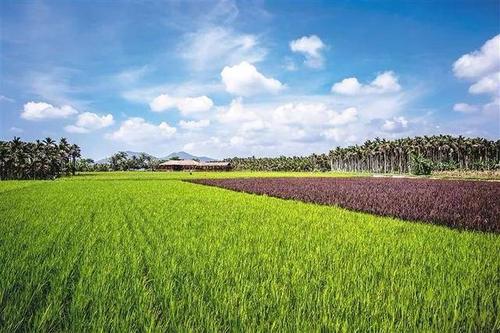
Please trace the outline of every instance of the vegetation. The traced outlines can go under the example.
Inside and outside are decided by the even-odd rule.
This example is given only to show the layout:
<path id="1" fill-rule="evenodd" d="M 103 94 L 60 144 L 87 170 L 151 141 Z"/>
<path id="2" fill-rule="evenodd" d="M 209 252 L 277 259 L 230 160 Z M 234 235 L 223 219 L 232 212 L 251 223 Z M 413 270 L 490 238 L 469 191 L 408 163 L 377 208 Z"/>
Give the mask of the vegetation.
<path id="1" fill-rule="evenodd" d="M 65 138 L 61 138 L 58 143 L 49 137 L 42 141 L 38 140 L 35 142 L 22 142 L 19 137 L 15 137 L 11 142 L 0 141 L 0 179 L 49 179 L 64 175 L 75 174 L 77 167 L 77 160 L 80 156 L 80 148 L 75 144 L 70 144 Z"/>
<path id="2" fill-rule="evenodd" d="M 125 331 L 396 331 L 488 332 L 500 330 L 500 293 L 498 273 L 500 269 L 500 237 L 496 234 L 459 231 L 348 211 L 337 207 L 316 205 L 242 193 L 184 182 L 178 179 L 196 177 L 187 173 L 111 172 L 58 179 L 54 182 L 36 181 L 5 181 L 0 184 L 0 331 Z M 200 177 L 249 177 L 252 173 L 199 173 Z M 274 176 L 274 174 L 253 173 L 260 176 Z"/>
<path id="3" fill-rule="evenodd" d="M 230 162 L 233 167 L 237 170 L 268 171 L 281 171 L 300 172 L 323 171 L 328 171 L 331 169 L 330 162 L 328 155 L 324 154 L 317 155 L 316 153 L 312 155 L 303 157 L 299 156 L 286 157 L 288 156 L 270 157 L 261 157 L 263 158 L 252 157 L 242 158 L 236 157 L 224 160 Z"/>
<path id="4" fill-rule="evenodd" d="M 500 168 L 495 170 L 485 170 L 481 171 L 471 170 L 462 170 L 440 171 L 433 171 L 432 176 L 440 178 L 461 179 L 467 179 L 500 180 Z"/>
<path id="5" fill-rule="evenodd" d="M 145 170 L 155 171 L 161 161 L 149 155 L 142 153 L 136 156 L 135 155 L 129 156 L 126 152 L 120 151 L 110 157 L 107 161 L 99 163 L 94 162 L 92 159 L 81 159 L 77 161 L 77 171 L 81 172 L 110 171 L 122 171 Z"/>
<path id="6" fill-rule="evenodd" d="M 339 205 L 346 208 L 387 216 L 391 216 L 409 220 L 426 222 L 443 225 L 454 228 L 500 233 L 500 183 L 479 181 L 461 181 L 418 179 L 398 179 L 364 178 L 355 178 L 253 178 L 231 179 L 196 179 L 191 181 L 200 184 L 222 187 L 228 189 L 250 193 L 263 194 L 276 197 L 330 205 Z"/>
<path id="7" fill-rule="evenodd" d="M 142 169 L 148 170 L 154 170 L 159 162 L 155 159 L 148 155 L 142 152 L 139 156 L 128 157 L 127 153 L 123 152 L 119 152 L 110 158 L 109 169 L 112 171 L 122 171 Z"/>
<path id="8" fill-rule="evenodd" d="M 338 147 L 326 154 L 313 154 L 309 156 L 303 156 L 260 158 L 252 157 L 242 158 L 236 157 L 227 159 L 236 170 L 301 172 L 330 171 L 383 173 L 411 173 L 419 175 L 427 175 L 434 171 L 487 171 L 500 169 L 500 140 L 492 141 L 480 138 L 453 137 L 446 135 L 389 140 L 382 139 L 368 140 L 364 144 L 342 148 Z M 64 137 L 58 145 L 50 138 L 32 143 L 22 142 L 18 137 L 9 142 L 0 142 L 0 179 L 41 179 L 52 178 L 72 172 L 148 170 L 154 171 L 162 161 L 143 153 L 137 156 L 128 156 L 126 152 L 119 152 L 103 163 L 96 163 L 91 159 L 80 159 L 80 150 L 78 146 L 68 144 Z M 170 159 L 180 159 L 175 156 Z"/>
<path id="9" fill-rule="evenodd" d="M 447 135 L 440 135 L 389 140 L 381 139 L 369 140 L 360 146 L 354 146 L 332 150 L 329 155 L 332 162 L 332 170 L 359 171 L 367 171 L 385 173 L 407 173 L 412 172 L 412 165 L 416 157 L 419 166 L 429 161 L 433 170 L 487 170 L 500 168 L 500 140 L 490 141 L 483 138 L 476 138 L 454 137 Z M 425 165 L 423 170 L 418 170 L 427 174 L 427 168 Z"/>
<path id="10" fill-rule="evenodd" d="M 432 161 L 419 155 L 414 154 L 410 156 L 410 170 L 412 174 L 417 175 L 430 175 L 432 171 L 433 165 Z"/>
<path id="11" fill-rule="evenodd" d="M 390 140 L 381 139 L 369 140 L 363 144 L 342 148 L 338 147 L 330 151 L 328 155 L 324 154 L 303 157 L 249 158 L 233 158 L 229 160 L 237 170 L 273 171 L 311 171 L 316 170 L 323 171 L 330 170 L 356 172 L 429 174 L 431 170 L 441 171 L 448 170 L 491 170 L 500 168 L 500 140 L 492 141 L 481 138 L 454 137 L 447 135 L 428 136 Z"/>

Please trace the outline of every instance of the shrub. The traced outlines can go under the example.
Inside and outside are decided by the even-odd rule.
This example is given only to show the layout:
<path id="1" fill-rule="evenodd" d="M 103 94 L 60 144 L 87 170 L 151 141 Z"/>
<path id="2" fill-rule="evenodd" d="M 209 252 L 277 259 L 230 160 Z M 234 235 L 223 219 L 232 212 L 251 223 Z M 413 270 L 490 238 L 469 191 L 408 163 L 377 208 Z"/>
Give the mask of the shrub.
<path id="1" fill-rule="evenodd" d="M 419 155 L 412 155 L 411 158 L 411 173 L 415 175 L 430 175 L 432 171 L 432 161 L 423 157 Z"/>

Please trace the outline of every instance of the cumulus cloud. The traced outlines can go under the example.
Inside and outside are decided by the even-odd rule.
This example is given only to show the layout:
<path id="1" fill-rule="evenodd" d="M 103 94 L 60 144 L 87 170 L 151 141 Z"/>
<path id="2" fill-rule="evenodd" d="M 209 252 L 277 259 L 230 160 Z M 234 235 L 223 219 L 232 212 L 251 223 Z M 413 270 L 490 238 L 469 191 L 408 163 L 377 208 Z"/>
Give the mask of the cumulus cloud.
<path id="1" fill-rule="evenodd" d="M 195 153 L 218 157 L 239 156 L 263 156 L 286 154 L 305 154 L 328 151 L 335 145 L 342 145 L 358 143 L 373 137 L 398 137 L 422 132 L 416 132 L 417 120 L 408 118 L 403 112 L 417 94 L 410 91 L 402 91 L 398 93 L 381 95 L 367 94 L 356 96 L 332 95 L 281 95 L 267 101 L 236 97 L 230 103 L 213 107 L 213 112 L 206 113 L 194 118 L 181 118 L 177 124 L 179 134 L 166 142 L 178 144 L 186 150 Z M 196 131 L 197 126 L 203 123 L 199 119 L 210 120 L 210 126 Z M 384 131 L 385 120 L 388 120 Z M 397 118 L 404 115 L 403 120 Z"/>
<path id="2" fill-rule="evenodd" d="M 469 92 L 473 94 L 491 94 L 496 95 L 500 94 L 500 71 L 495 73 L 488 75 L 482 78 L 471 86 L 470 85 Z M 500 47 L 498 52 L 500 53 Z M 500 59 L 500 54 L 499 56 Z"/>
<path id="3" fill-rule="evenodd" d="M 479 110 L 479 107 L 476 105 L 472 105 L 465 103 L 458 103 L 453 106 L 453 110 L 457 112 L 468 113 L 475 112 Z"/>
<path id="4" fill-rule="evenodd" d="M 23 111 L 21 113 L 21 117 L 26 120 L 35 121 L 49 119 L 67 118 L 78 113 L 79 112 L 69 105 L 64 105 L 60 107 L 56 107 L 50 104 L 43 102 L 29 102 L 24 105 Z"/>
<path id="5" fill-rule="evenodd" d="M 149 143 L 159 143 L 172 137 L 176 132 L 176 128 L 171 126 L 167 122 L 162 122 L 158 125 L 146 122 L 143 118 L 137 117 L 132 117 L 122 122 L 120 127 L 117 131 L 107 134 L 106 137 L 111 140 L 123 142 L 130 145 L 137 145 Z"/>
<path id="6" fill-rule="evenodd" d="M 172 97 L 166 94 L 161 94 L 155 98 L 149 104 L 152 111 L 157 112 L 162 112 L 169 109 L 176 108 L 177 106 L 178 99 L 174 97 Z"/>
<path id="7" fill-rule="evenodd" d="M 271 112 L 273 122 L 281 124 L 290 124 L 314 126 L 338 126 L 352 123 L 358 120 L 358 110 L 354 107 L 350 107 L 340 111 L 335 111 L 326 104 L 324 103 L 302 103 L 288 103 L 277 107 Z"/>
<path id="8" fill-rule="evenodd" d="M 480 49 L 464 55 L 459 58 L 453 65 L 453 70 L 456 76 L 460 78 L 466 78 L 473 79 L 481 77 L 500 70 L 500 33 L 486 42 Z"/>
<path id="9" fill-rule="evenodd" d="M 223 65 L 233 65 L 245 60 L 251 63 L 259 62 L 264 58 L 267 52 L 265 48 L 261 46 L 257 36 L 250 34 L 243 34 L 227 28 L 219 27 L 214 27 L 206 28 L 193 33 L 186 34 L 178 48 L 181 56 L 190 63 L 192 68 L 196 70 L 206 70 L 212 68 L 219 68 Z"/>
<path id="10" fill-rule="evenodd" d="M 275 123 L 284 124 L 310 125 L 315 124 L 327 124 L 330 120 L 330 116 L 333 111 L 328 108 L 324 103 L 307 103 L 302 102 L 298 103 L 289 103 L 279 106 L 272 111 L 272 118 Z"/>
<path id="11" fill-rule="evenodd" d="M 239 136 L 234 136 L 230 138 L 230 141 L 229 141 L 232 146 L 239 146 L 244 144 L 245 143 L 245 139 L 243 137 Z"/>
<path id="12" fill-rule="evenodd" d="M 494 97 L 493 100 L 488 103 L 487 103 L 484 105 L 482 107 L 483 112 L 488 115 L 494 115 L 499 116 L 500 110 L 500 97 Z"/>
<path id="13" fill-rule="evenodd" d="M 319 68 L 323 67 L 324 62 L 324 58 L 321 52 L 325 47 L 325 45 L 319 37 L 315 35 L 305 36 L 292 41 L 289 44 L 291 51 L 303 54 L 306 58 L 304 62 L 307 66 L 314 68 Z"/>
<path id="14" fill-rule="evenodd" d="M 408 125 L 408 120 L 401 116 L 399 117 L 394 117 L 391 119 L 385 120 L 382 126 L 382 130 L 386 132 L 401 132 L 407 129 Z"/>
<path id="15" fill-rule="evenodd" d="M 335 128 L 330 128 L 322 132 L 322 136 L 329 140 L 333 140 L 337 143 L 352 143 L 358 141 L 358 138 L 353 134 L 351 130 L 346 128 L 337 127 Z"/>
<path id="16" fill-rule="evenodd" d="M 150 103 L 150 107 L 152 111 L 157 112 L 162 112 L 171 109 L 176 108 L 184 115 L 188 115 L 196 113 L 205 112 L 209 110 L 214 106 L 213 102 L 210 98 L 206 96 L 192 97 L 173 97 L 166 94 L 162 94 L 153 99 Z"/>
<path id="17" fill-rule="evenodd" d="M 203 112 L 210 110 L 214 105 L 212 100 L 206 96 L 201 96 L 199 97 L 188 97 L 179 99 L 177 106 L 181 113 L 186 114 L 190 114 L 194 113 Z"/>
<path id="18" fill-rule="evenodd" d="M 184 129 L 193 130 L 204 128 L 209 126 L 210 124 L 210 120 L 206 119 L 201 119 L 203 120 L 195 121 L 188 121 L 182 120 L 179 122 L 179 126 Z"/>
<path id="19" fill-rule="evenodd" d="M 332 113 L 330 122 L 329 123 L 336 126 L 340 125 L 344 125 L 356 121 L 358 118 L 358 112 L 356 108 L 354 107 L 350 107 L 338 113 L 334 112 Z"/>
<path id="20" fill-rule="evenodd" d="M 397 77 L 393 71 L 386 71 L 376 76 L 374 80 L 367 84 L 361 84 L 356 77 L 347 78 L 341 81 L 336 83 L 332 86 L 331 91 L 338 94 L 352 96 L 364 94 L 381 94 L 392 93 L 400 91 L 401 87 L 398 81 Z"/>
<path id="21" fill-rule="evenodd" d="M 221 73 L 221 77 L 226 89 L 226 91 L 232 94 L 240 96 L 248 96 L 260 93 L 276 93 L 282 90 L 284 86 L 281 82 L 275 79 L 266 77 L 257 70 L 256 67 L 246 61 L 244 61 L 237 65 L 224 67 Z"/>
<path id="22" fill-rule="evenodd" d="M 483 105 L 482 108 L 485 114 L 500 115 L 500 106 L 497 104 L 500 97 L 500 35 L 498 35 L 485 42 L 481 49 L 461 56 L 453 65 L 453 70 L 456 77 L 468 80 L 474 82 L 469 88 L 469 93 L 477 95 L 484 94 L 491 98 L 490 102 Z M 465 107 L 465 103 L 458 103 L 458 108 L 466 111 L 454 110 L 461 112 L 470 112 L 475 111 L 480 108 L 476 106 L 473 111 L 469 108 Z"/>
<path id="23" fill-rule="evenodd" d="M 253 112 L 244 109 L 241 98 L 237 98 L 232 100 L 228 108 L 221 108 L 217 115 L 218 121 L 225 124 L 230 123 L 240 123 L 246 121 L 251 121 L 257 119 L 257 115 Z"/>
<path id="24" fill-rule="evenodd" d="M 100 129 L 111 126 L 114 122 L 113 116 L 110 114 L 99 116 L 98 114 L 87 112 L 81 114 L 79 114 L 76 123 L 73 125 L 66 126 L 65 129 L 67 132 L 74 133 L 88 133 L 92 131 Z"/>

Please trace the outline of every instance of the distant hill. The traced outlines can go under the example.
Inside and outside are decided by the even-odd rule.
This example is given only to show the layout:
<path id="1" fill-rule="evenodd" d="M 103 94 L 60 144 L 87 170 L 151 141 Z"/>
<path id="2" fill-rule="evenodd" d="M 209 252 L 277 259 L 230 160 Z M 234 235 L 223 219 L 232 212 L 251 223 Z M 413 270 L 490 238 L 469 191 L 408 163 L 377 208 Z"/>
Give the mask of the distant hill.
<path id="1" fill-rule="evenodd" d="M 215 161 L 215 159 L 209 157 L 203 156 L 196 156 L 183 151 L 179 151 L 181 152 L 174 152 L 164 157 L 160 158 L 162 160 L 168 160 L 174 157 L 177 157 L 184 160 L 189 159 L 197 159 L 201 161 L 207 162 L 208 161 Z"/>
<path id="2" fill-rule="evenodd" d="M 201 161 L 215 161 L 215 159 L 209 157 L 203 156 L 197 156 L 190 154 L 186 152 L 181 151 L 179 152 L 175 152 L 171 153 L 164 157 L 159 158 L 149 154 L 145 153 L 144 154 L 151 157 L 152 159 L 159 160 L 168 160 L 174 157 L 178 157 L 181 159 L 197 159 Z M 126 153 L 128 158 L 132 158 L 134 156 L 139 157 L 139 155 L 143 153 L 141 152 L 127 151 L 124 152 Z M 109 157 L 102 159 L 95 162 L 101 164 L 107 163 L 110 163 L 110 157 Z"/>

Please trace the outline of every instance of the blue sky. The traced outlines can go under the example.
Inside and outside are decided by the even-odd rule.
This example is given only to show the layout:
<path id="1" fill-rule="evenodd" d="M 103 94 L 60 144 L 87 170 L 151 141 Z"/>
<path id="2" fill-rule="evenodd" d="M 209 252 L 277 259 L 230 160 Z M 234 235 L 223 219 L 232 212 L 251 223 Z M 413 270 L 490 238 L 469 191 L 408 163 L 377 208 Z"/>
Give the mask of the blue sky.
<path id="1" fill-rule="evenodd" d="M 0 139 L 5 140 L 17 135 L 28 141 L 49 136 L 56 138 L 65 137 L 81 146 L 84 155 L 98 159 L 120 150 L 146 151 L 159 156 L 178 150 L 219 158 L 231 156 L 270 156 L 325 152 L 334 147 L 358 143 L 376 136 L 390 138 L 437 133 L 500 138 L 500 3 L 496 1 L 290 1 L 225 1 L 133 1 L 1 1 L 0 6 Z"/>

